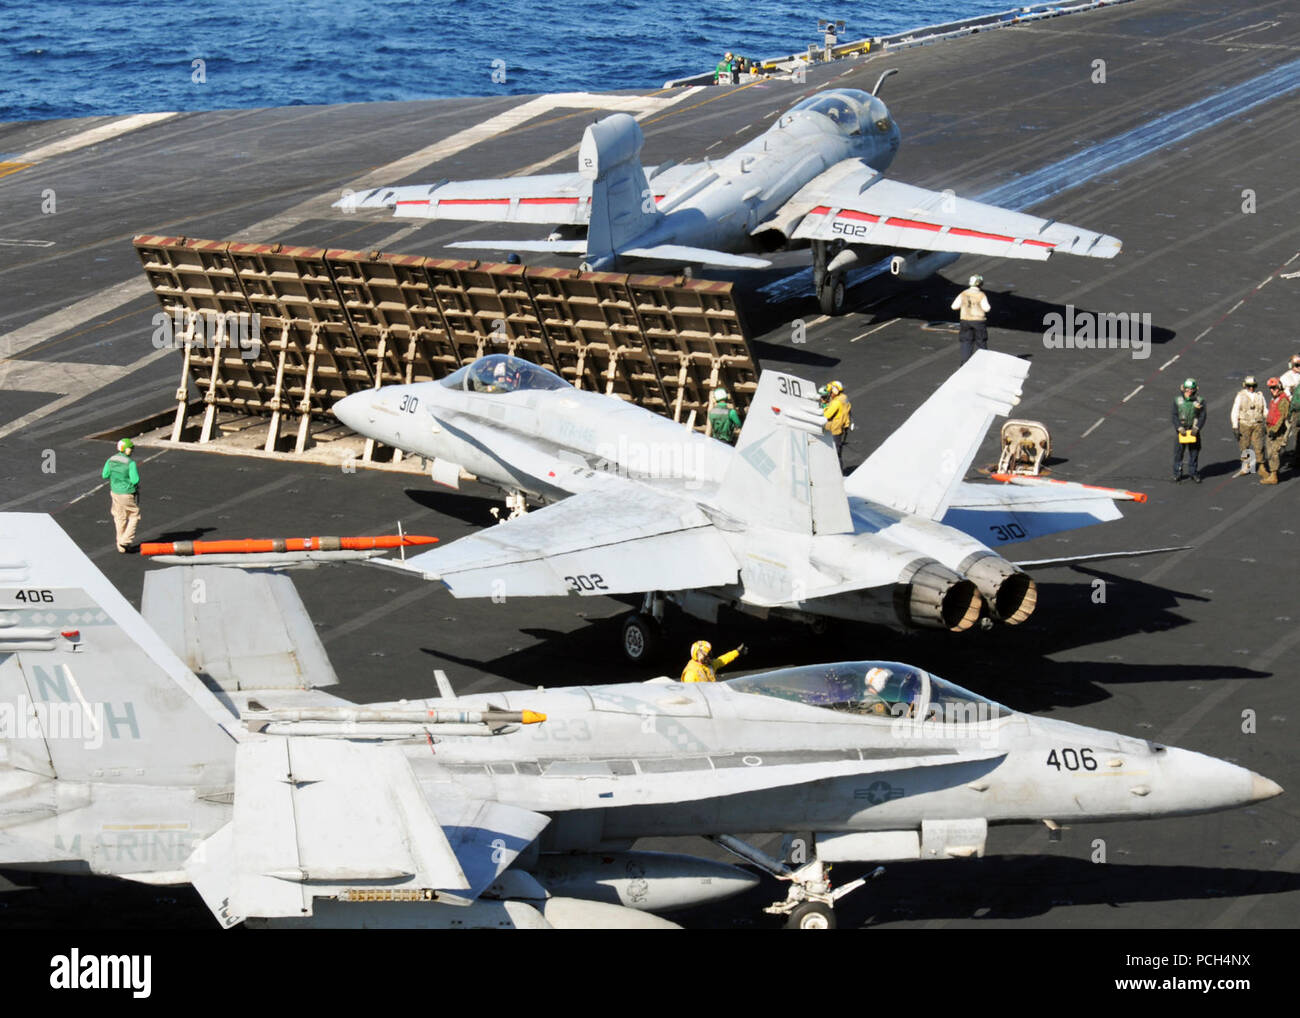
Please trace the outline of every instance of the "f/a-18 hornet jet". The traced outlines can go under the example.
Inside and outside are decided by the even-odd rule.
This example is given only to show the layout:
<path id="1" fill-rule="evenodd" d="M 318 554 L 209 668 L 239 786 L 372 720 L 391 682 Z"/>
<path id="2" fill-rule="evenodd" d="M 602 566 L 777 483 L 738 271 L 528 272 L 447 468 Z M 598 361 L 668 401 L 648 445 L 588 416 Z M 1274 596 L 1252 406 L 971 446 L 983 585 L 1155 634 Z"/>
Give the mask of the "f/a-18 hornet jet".
<path id="1" fill-rule="evenodd" d="M 815 289 L 824 312 L 837 315 L 844 309 L 844 272 L 858 262 L 873 263 L 892 255 L 891 272 L 908 279 L 923 279 L 965 253 L 1042 260 L 1057 252 L 1112 259 L 1121 249 L 1120 240 L 1081 228 L 890 180 L 882 176 L 898 152 L 901 133 L 880 97 L 861 90 L 838 88 L 818 92 L 793 105 L 764 134 L 715 161 L 641 167 L 642 131 L 632 116 L 618 112 L 588 127 L 579 148 L 577 172 L 407 186 L 388 186 L 348 194 L 335 205 L 347 210 L 388 207 L 402 217 L 555 225 L 558 229 L 545 241 L 483 240 L 457 242 L 448 246 L 580 254 L 590 270 L 608 270 L 634 259 L 757 268 L 771 263 L 753 254 L 811 245 Z"/>
<path id="2" fill-rule="evenodd" d="M 787 883 L 787 896 L 767 909 L 803 928 L 833 925 L 834 903 L 866 879 L 831 888 L 826 864 L 981 855 L 990 823 L 1130 819 L 1211 811 L 1264 800 L 1282 791 L 1274 782 L 1232 763 L 1139 739 L 1013 712 L 906 663 L 868 661 L 798 667 L 708 685 L 669 681 L 457 696 L 440 674 L 438 698 L 358 706 L 321 690 L 336 678 L 288 576 L 210 566 L 181 566 L 148 574 L 140 616 L 49 516 L 0 513 L 0 866 L 24 870 L 113 876 L 154 885 L 193 883 L 219 923 L 338 927 L 615 927 L 668 925 L 654 914 L 726 897 L 757 884 L 750 871 L 689 855 L 636 851 L 642 837 L 706 836 Z M 742 832 L 816 832 L 810 857 L 794 868 L 738 839 Z"/>
<path id="3" fill-rule="evenodd" d="M 969 483 L 963 479 L 995 414 L 1007 414 L 1017 402 L 1029 363 L 1005 354 L 979 350 L 848 477 L 844 478 L 811 381 L 771 370 L 762 373 L 736 448 L 615 397 L 580 391 L 542 367 L 502 354 L 486 355 L 437 382 L 387 386 L 347 396 L 333 407 L 336 418 L 363 435 L 432 461 L 433 480 L 455 487 L 463 470 L 505 491 L 515 511 L 530 498 L 554 503 L 406 560 L 371 560 L 442 581 L 457 598 L 648 593 L 642 611 L 627 618 L 623 632 L 624 653 L 640 661 L 657 640 L 665 599 L 710 622 L 722 604 L 764 617 L 773 613 L 808 621 L 827 619 L 965 631 L 981 617 L 1016 625 L 1032 614 L 1038 597 L 1033 579 L 994 548 L 1119 517 L 1115 499 L 1141 498 L 1134 493 L 1075 484 L 1041 486 Z"/>

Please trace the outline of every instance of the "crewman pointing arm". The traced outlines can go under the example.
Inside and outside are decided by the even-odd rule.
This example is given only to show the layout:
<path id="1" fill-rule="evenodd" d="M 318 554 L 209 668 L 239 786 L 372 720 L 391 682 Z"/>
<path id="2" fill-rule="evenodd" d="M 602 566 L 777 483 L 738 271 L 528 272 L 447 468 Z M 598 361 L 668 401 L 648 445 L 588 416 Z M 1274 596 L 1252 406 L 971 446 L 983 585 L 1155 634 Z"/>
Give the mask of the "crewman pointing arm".
<path id="1" fill-rule="evenodd" d="M 681 676 L 681 682 L 716 682 L 716 670 L 726 666 L 747 652 L 747 647 L 743 644 L 734 650 L 723 654 L 716 658 L 710 658 L 711 644 L 706 641 L 697 641 L 692 645 L 691 656 Z"/>

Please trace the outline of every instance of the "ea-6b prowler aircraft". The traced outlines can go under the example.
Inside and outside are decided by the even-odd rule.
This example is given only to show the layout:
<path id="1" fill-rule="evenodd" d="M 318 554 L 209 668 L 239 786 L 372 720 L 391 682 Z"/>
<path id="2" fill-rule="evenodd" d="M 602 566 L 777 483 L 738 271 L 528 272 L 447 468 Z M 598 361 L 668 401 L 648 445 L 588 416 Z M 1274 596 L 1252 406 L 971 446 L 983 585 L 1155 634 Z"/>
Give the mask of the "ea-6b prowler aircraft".
<path id="1" fill-rule="evenodd" d="M 624 653 L 637 662 L 656 644 L 666 599 L 710 622 L 723 604 L 764 617 L 773 613 L 808 621 L 830 619 L 965 631 L 981 617 L 1016 625 L 1032 614 L 1038 597 L 1032 577 L 993 548 L 1120 517 L 1115 499 L 1142 498 L 1134 493 L 1070 483 L 1050 487 L 968 483 L 963 479 L 993 418 L 1016 404 L 1030 364 L 1005 354 L 979 350 L 847 478 L 843 478 L 811 381 L 771 370 L 763 372 L 735 449 L 615 397 L 581 391 L 539 366 L 504 355 L 487 355 L 437 382 L 389 386 L 347 396 L 333 407 L 337 418 L 361 434 L 432 461 L 433 479 L 455 487 L 462 469 L 508 492 L 508 504 L 520 511 L 527 496 L 555 503 L 406 560 L 370 560 L 442 581 L 457 598 L 647 593 L 645 605 L 623 625 Z"/>
<path id="2" fill-rule="evenodd" d="M 844 272 L 860 261 L 872 263 L 892 255 L 891 272 L 908 279 L 925 278 L 965 253 L 1042 260 L 1057 252 L 1101 258 L 1114 258 L 1122 247 L 1114 237 L 883 178 L 900 146 L 900 131 L 882 100 L 874 93 L 846 88 L 823 90 L 796 103 L 759 137 L 717 160 L 643 168 L 639 160 L 644 137 L 634 118 L 621 112 L 596 122 L 583 133 L 577 172 L 409 186 L 387 186 L 349 194 L 334 205 L 343 209 L 392 208 L 396 216 L 555 225 L 551 238 L 536 241 L 466 240 L 449 246 L 583 255 L 588 269 L 605 271 L 633 258 L 755 268 L 771 264 L 755 254 L 811 245 L 815 287 L 823 312 L 839 315 L 844 305 Z"/>
<path id="3" fill-rule="evenodd" d="M 647 683 L 455 696 L 440 675 L 441 698 L 356 706 L 313 687 L 335 677 L 289 577 L 213 566 L 182 566 L 148 574 L 141 617 L 48 515 L 0 515 L 0 868 L 120 877 L 149 884 L 193 884 L 224 928 L 246 920 L 268 925 L 343 927 L 615 927 L 668 925 L 653 914 L 724 897 L 756 885 L 749 871 L 688 855 L 635 851 L 636 838 L 704 835 L 789 883 L 787 897 L 768 908 L 803 928 L 833 925 L 835 902 L 863 881 L 830 888 L 826 863 L 980 855 L 990 823 L 1130 819 L 1218 810 L 1277 796 L 1277 784 L 1245 768 L 1190 751 L 1011 711 L 909 664 L 869 661 L 796 667 L 712 684 Z M 795 870 L 738 839 L 741 832 L 816 832 L 811 858 Z"/>

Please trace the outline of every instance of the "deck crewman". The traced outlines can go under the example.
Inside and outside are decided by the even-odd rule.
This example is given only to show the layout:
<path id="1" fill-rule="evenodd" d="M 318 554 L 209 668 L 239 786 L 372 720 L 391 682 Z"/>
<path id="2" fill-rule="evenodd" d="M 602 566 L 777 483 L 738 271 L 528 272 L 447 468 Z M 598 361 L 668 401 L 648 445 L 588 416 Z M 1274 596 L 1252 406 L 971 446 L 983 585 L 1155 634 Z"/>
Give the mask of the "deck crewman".
<path id="1" fill-rule="evenodd" d="M 951 308 L 960 312 L 960 327 L 961 361 L 963 365 L 972 355 L 975 349 L 988 349 L 986 317 L 991 310 L 987 297 L 981 289 L 984 280 L 982 275 L 972 275 L 969 280 L 969 287 L 961 292 L 953 302 Z"/>
<path id="2" fill-rule="evenodd" d="M 108 458 L 104 465 L 101 476 L 110 481 L 111 513 L 115 528 L 118 553 L 127 553 L 134 544 L 140 516 L 138 501 L 138 491 L 140 477 L 137 465 L 132 458 L 133 444 L 132 439 L 124 438 L 118 442 L 116 453 Z"/>

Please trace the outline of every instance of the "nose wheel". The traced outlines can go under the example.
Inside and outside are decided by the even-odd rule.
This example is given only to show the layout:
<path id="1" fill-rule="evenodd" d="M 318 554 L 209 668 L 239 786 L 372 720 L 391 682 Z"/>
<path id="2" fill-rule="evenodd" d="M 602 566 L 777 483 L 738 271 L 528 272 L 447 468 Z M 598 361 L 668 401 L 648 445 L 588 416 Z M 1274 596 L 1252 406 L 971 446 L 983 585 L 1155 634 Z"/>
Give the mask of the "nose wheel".
<path id="1" fill-rule="evenodd" d="M 833 890 L 829 877 L 830 868 L 818 858 L 795 870 L 785 863 L 774 859 L 745 842 L 731 835 L 718 835 L 709 839 L 727 850 L 789 884 L 786 898 L 765 908 L 764 913 L 786 916 L 785 929 L 836 929 L 835 903 L 873 879 L 883 875 L 885 868 L 879 865 L 868 874 Z"/>

